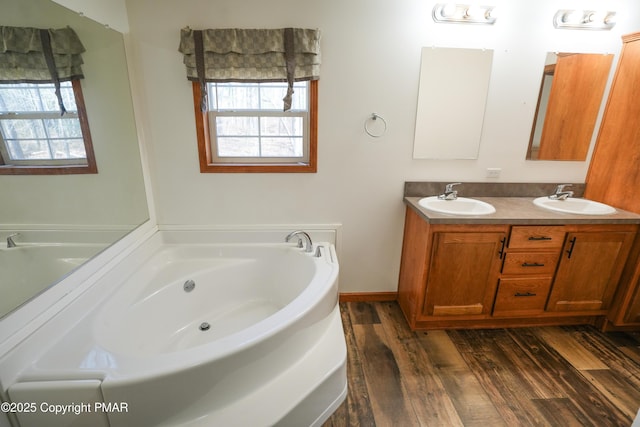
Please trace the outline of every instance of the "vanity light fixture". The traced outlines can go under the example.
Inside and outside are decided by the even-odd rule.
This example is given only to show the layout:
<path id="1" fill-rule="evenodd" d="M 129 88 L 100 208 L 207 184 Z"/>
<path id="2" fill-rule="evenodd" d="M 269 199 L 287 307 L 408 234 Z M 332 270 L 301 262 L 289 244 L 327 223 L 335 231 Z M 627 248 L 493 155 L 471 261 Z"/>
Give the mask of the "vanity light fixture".
<path id="1" fill-rule="evenodd" d="M 610 30 L 615 24 L 615 18 L 616 12 L 609 11 L 577 10 L 558 10 L 554 17 L 554 27 L 558 29 L 574 29 L 597 30 Z"/>
<path id="2" fill-rule="evenodd" d="M 439 3 L 434 6 L 432 15 L 435 22 L 438 23 L 460 23 L 483 24 L 491 25 L 495 23 L 496 19 L 494 15 L 494 6 L 482 6 L 447 3 Z"/>

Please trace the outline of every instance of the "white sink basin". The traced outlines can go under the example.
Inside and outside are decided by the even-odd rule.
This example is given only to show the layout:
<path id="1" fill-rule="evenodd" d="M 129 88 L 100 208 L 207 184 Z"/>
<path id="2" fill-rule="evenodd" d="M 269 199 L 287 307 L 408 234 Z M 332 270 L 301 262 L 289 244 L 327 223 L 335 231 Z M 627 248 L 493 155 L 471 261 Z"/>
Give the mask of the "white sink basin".
<path id="1" fill-rule="evenodd" d="M 484 215 L 493 213 L 497 210 L 490 204 L 479 200 L 461 197 L 454 200 L 446 200 L 440 199 L 436 196 L 422 198 L 418 201 L 419 205 L 429 210 L 440 213 L 458 215 Z"/>
<path id="2" fill-rule="evenodd" d="M 561 200 L 551 199 L 545 196 L 533 200 L 534 204 L 540 207 L 551 210 L 566 213 L 586 215 L 604 215 L 616 213 L 616 209 L 608 205 L 598 202 L 580 198 L 568 198 L 565 200 Z"/>

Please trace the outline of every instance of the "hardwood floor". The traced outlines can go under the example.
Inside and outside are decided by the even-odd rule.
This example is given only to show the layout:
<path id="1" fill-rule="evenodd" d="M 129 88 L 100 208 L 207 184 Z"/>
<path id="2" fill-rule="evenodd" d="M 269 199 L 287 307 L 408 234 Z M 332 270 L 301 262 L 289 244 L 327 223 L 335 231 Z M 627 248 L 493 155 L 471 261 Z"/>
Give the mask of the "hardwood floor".
<path id="1" fill-rule="evenodd" d="M 348 398 L 323 426 L 480 426 L 484 427 L 507 426 L 630 426 L 640 405 L 640 333 L 603 333 L 590 326 L 546 327 L 482 330 L 460 330 L 413 332 L 409 329 L 398 305 L 394 302 L 348 302 L 340 304 L 348 351 Z"/>

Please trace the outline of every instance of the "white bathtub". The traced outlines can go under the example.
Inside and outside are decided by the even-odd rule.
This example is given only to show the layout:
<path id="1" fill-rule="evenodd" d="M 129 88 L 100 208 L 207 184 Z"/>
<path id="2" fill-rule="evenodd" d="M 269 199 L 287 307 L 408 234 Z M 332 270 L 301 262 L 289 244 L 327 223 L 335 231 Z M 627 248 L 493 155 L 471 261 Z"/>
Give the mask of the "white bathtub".
<path id="1" fill-rule="evenodd" d="M 333 245 L 321 244 L 321 257 L 315 257 L 287 243 L 168 243 L 180 240 L 179 233 L 173 233 L 169 239 L 159 231 L 119 267 L 121 279 L 117 284 L 111 283 L 108 275 L 101 281 L 114 289 L 107 298 L 95 305 L 62 337 L 20 374 L 7 391 L 13 401 L 33 401 L 72 400 L 76 403 L 87 401 L 125 404 L 126 410 L 71 415 L 71 421 L 83 416 L 94 425 L 127 426 L 221 426 L 320 425 L 346 397 L 346 349 L 337 301 L 338 263 Z M 34 424 L 50 420 L 40 411 L 34 414 L 21 414 L 19 420 Z"/>
<path id="2" fill-rule="evenodd" d="M 101 243 L 42 243 L 38 244 L 21 244 L 14 248 L 0 247 L 0 296 L 0 317 L 9 312 L 58 281 L 80 265 L 104 249 L 108 245 Z"/>

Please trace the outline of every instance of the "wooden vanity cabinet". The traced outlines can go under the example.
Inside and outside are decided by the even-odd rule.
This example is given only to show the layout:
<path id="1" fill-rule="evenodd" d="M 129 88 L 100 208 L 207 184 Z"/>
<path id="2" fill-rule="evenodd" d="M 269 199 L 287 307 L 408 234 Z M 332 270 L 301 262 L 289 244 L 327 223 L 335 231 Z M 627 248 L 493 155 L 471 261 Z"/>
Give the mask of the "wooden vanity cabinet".
<path id="1" fill-rule="evenodd" d="M 636 287 L 636 291 L 634 296 L 627 308 L 627 310 L 624 314 L 622 325 L 625 326 L 633 326 L 634 329 L 640 327 L 640 287 Z"/>
<path id="2" fill-rule="evenodd" d="M 408 207 L 406 213 L 403 247 L 398 289 L 398 301 L 412 329 L 499 327 L 536 325 L 595 323 L 607 315 L 636 235 L 638 226 L 633 224 L 567 225 L 549 226 L 494 224 L 431 224 L 420 217 L 412 208 Z M 638 310 L 637 319 L 640 323 L 640 294 L 633 301 Z"/>
<path id="3" fill-rule="evenodd" d="M 422 316 L 455 316 L 469 318 L 476 316 L 490 316 L 507 236 L 507 230 L 489 228 L 484 230 L 466 227 L 446 227 L 447 231 L 434 231 L 426 285 L 426 292 L 422 312 Z"/>
<path id="4" fill-rule="evenodd" d="M 412 209 L 408 207 L 406 211 L 402 258 L 398 288 L 398 301 L 411 328 L 416 329 L 431 327 L 447 327 L 451 319 L 480 320 L 490 317 L 509 227 L 505 225 L 456 225 L 430 224 L 424 220 Z"/>
<path id="5" fill-rule="evenodd" d="M 512 226 L 501 273 L 493 311 L 494 317 L 534 316 L 544 312 L 566 233 L 564 226 L 530 226 Z"/>
<path id="6" fill-rule="evenodd" d="M 547 306 L 547 311 L 560 312 L 593 312 L 597 314 L 606 314 L 616 289 L 635 236 L 635 226 L 618 226 L 588 226 L 576 227 L 576 231 L 568 233 Z"/>
<path id="7" fill-rule="evenodd" d="M 606 321 L 603 325 L 604 330 L 630 329 L 635 330 L 640 329 L 640 235 L 636 235 L 635 241 L 632 248 L 620 281 L 620 285 L 615 294 Z"/>

